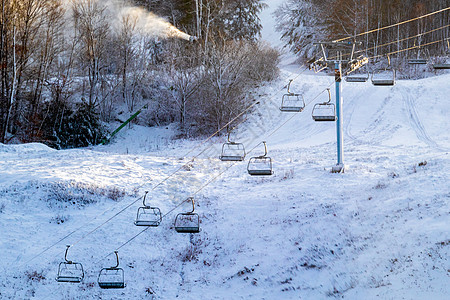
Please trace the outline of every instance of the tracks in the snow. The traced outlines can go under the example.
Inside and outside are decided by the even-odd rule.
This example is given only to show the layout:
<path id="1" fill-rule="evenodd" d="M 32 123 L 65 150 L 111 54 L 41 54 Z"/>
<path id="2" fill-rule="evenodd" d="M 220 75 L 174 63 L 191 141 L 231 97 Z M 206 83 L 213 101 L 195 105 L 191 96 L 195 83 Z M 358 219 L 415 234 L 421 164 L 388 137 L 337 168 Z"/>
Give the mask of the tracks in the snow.
<path id="1" fill-rule="evenodd" d="M 414 100 L 411 96 L 409 89 L 405 89 L 405 92 L 402 93 L 402 95 L 405 107 L 408 114 L 408 118 L 411 126 L 415 132 L 418 139 L 426 144 L 430 147 L 439 151 L 446 151 L 449 149 L 445 149 L 439 146 L 428 134 L 419 116 L 416 105 Z"/>

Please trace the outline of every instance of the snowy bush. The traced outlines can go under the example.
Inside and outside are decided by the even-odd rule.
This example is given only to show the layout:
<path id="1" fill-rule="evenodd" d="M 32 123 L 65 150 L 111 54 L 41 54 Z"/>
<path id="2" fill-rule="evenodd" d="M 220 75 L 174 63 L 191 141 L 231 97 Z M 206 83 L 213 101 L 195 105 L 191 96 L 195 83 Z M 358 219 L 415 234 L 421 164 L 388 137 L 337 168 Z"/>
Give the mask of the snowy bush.
<path id="1" fill-rule="evenodd" d="M 106 196 L 110 199 L 115 200 L 113 201 L 118 201 L 126 195 L 126 193 L 124 189 L 120 189 L 116 187 L 111 187 L 113 188 L 107 189 L 106 194 Z"/>
<path id="2" fill-rule="evenodd" d="M 374 189 L 383 189 L 387 188 L 388 185 L 386 183 L 379 181 L 374 187 Z"/>
<path id="3" fill-rule="evenodd" d="M 70 216 L 58 215 L 56 216 L 51 218 L 50 223 L 54 223 L 59 225 L 64 223 L 70 219 Z"/>
<path id="4" fill-rule="evenodd" d="M 184 250 L 180 252 L 178 256 L 182 262 L 190 262 L 194 261 L 194 262 L 198 261 L 198 255 L 202 253 L 202 251 L 203 250 L 199 249 L 199 245 L 188 245 Z"/>
<path id="5" fill-rule="evenodd" d="M 47 201 L 51 207 L 56 206 L 58 207 L 72 205 L 81 207 L 98 202 L 101 197 L 108 198 L 114 201 L 117 201 L 125 196 L 126 192 L 115 187 L 111 188 L 103 188 L 91 183 L 82 183 L 74 181 L 60 182 L 51 183 L 46 185 L 48 192 L 48 196 Z"/>
<path id="6" fill-rule="evenodd" d="M 45 275 L 44 277 L 42 270 L 41 272 L 33 271 L 27 271 L 26 270 L 25 275 L 28 281 L 36 282 L 40 282 L 46 279 Z"/>

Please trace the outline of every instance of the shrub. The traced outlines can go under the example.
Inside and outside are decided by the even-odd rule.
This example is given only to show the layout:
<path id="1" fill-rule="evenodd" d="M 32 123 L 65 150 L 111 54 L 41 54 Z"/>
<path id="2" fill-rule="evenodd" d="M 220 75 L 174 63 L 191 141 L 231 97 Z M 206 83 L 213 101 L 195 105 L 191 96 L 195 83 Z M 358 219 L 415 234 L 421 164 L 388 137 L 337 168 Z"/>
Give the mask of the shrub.
<path id="1" fill-rule="evenodd" d="M 50 223 L 55 223 L 59 225 L 64 223 L 70 219 L 70 216 L 57 215 L 57 216 L 51 218 Z"/>
<path id="2" fill-rule="evenodd" d="M 37 282 L 39 282 L 46 279 L 42 272 L 32 271 L 34 272 L 28 271 L 26 273 L 25 271 L 25 276 L 26 276 L 28 281 Z"/>
<path id="3" fill-rule="evenodd" d="M 48 197 L 47 201 L 49 202 L 50 206 L 73 205 L 81 207 L 98 202 L 99 197 L 105 197 L 117 202 L 126 195 L 125 189 L 120 189 L 116 187 L 110 188 L 103 188 L 91 183 L 82 183 L 74 181 L 69 181 L 67 182 L 61 181 L 59 182 L 51 183 L 46 185 L 48 192 Z"/>

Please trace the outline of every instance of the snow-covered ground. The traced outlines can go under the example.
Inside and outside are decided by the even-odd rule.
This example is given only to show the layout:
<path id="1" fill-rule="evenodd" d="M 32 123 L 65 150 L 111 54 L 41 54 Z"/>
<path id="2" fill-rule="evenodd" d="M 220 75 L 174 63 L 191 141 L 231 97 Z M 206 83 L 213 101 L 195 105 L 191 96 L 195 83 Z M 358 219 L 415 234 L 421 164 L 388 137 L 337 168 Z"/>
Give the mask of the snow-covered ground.
<path id="1" fill-rule="evenodd" d="M 81 149 L 56 151 L 39 144 L 0 145 L 0 280 L 0 299 L 322 299 L 333 298 L 360 299 L 447 299 L 450 292 L 450 169 L 449 74 L 415 81 L 400 80 L 394 87 L 376 87 L 368 83 L 343 83 L 345 160 L 348 169 L 342 174 L 329 173 L 336 160 L 336 131 L 334 123 L 315 123 L 311 118 L 313 103 L 327 101 L 326 87 L 330 87 L 334 97 L 333 78 L 302 72 L 302 67 L 290 65 L 282 70 L 280 80 L 260 89 L 260 103 L 246 121 L 237 129 L 236 140 L 245 144 L 249 157 L 263 154 L 262 140 L 267 141 L 269 156 L 274 160 L 274 176 L 262 178 L 248 176 L 245 162 L 231 163 L 218 160 L 224 137 L 216 137 L 204 143 L 200 141 L 172 140 L 173 128 L 145 128 L 136 126 L 121 133 L 111 145 Z M 118 248 L 127 287 L 121 290 L 101 290 L 96 283 L 99 269 L 115 265 L 112 253 Z M 86 274 L 82 284 L 56 283 L 57 265 L 64 260 L 65 244 L 72 244 L 68 259 L 82 263 Z M 201 217 L 201 232 L 194 235 L 175 233 L 173 223 L 176 213 L 190 211 L 190 204 L 182 201 L 195 195 L 196 211 Z M 158 206 L 165 215 L 160 227 L 146 229 L 133 225 L 142 196 L 147 189 L 151 206 Z M 285 85 L 291 77 L 295 79 L 290 90 L 302 93 L 308 106 L 300 114 L 283 113 L 278 110 Z"/>

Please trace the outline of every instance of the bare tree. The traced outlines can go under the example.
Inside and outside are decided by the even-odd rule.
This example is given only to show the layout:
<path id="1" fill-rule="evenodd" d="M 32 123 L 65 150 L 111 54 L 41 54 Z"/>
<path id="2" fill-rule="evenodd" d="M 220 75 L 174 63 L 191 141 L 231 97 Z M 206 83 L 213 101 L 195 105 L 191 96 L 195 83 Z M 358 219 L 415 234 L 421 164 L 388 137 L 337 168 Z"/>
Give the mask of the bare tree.
<path id="1" fill-rule="evenodd" d="M 173 44 L 176 48 L 175 54 L 172 58 L 172 60 L 169 65 L 168 73 L 171 85 L 172 95 L 179 109 L 180 125 L 182 130 L 186 129 L 186 113 L 188 102 L 192 100 L 201 82 L 201 71 L 198 62 L 198 53 L 194 51 L 186 51 L 181 43 L 175 43 Z"/>
<path id="2" fill-rule="evenodd" d="M 99 86 L 101 78 L 100 72 L 104 64 L 107 42 L 109 35 L 109 25 L 105 11 L 106 7 L 102 6 L 100 1 L 96 0 L 77 0 L 72 3 L 75 27 L 79 33 L 80 41 L 80 54 L 79 58 L 80 62 L 85 68 L 89 82 L 88 103 L 91 108 L 98 104 L 98 100 Z"/>

